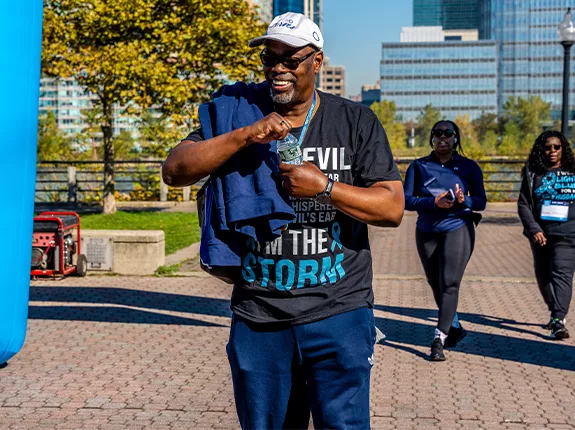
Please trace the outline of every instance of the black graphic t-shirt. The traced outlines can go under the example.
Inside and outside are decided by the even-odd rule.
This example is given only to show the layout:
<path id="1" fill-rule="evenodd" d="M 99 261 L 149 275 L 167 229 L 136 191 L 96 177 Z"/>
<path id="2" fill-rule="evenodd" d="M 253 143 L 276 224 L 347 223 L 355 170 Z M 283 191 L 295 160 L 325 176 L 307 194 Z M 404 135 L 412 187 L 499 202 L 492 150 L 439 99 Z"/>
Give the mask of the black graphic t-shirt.
<path id="1" fill-rule="evenodd" d="M 570 172 L 561 171 L 560 169 L 553 169 L 542 175 L 537 175 L 534 177 L 533 190 L 533 194 L 535 206 L 535 216 L 536 220 L 542 228 L 545 234 L 562 236 L 567 235 L 575 235 L 575 174 Z"/>
<path id="2" fill-rule="evenodd" d="M 242 259 L 241 275 L 234 287 L 231 302 L 233 312 L 255 323 L 282 323 L 297 324 L 311 322 L 354 309 L 373 306 L 372 273 L 372 259 L 369 245 L 367 225 L 348 216 L 329 205 L 323 205 L 312 199 L 291 199 L 297 219 L 288 225 L 281 237 L 270 243 L 257 243 L 251 239 L 246 239 L 241 255 Z M 314 164 L 335 181 L 361 187 L 368 187 L 379 181 L 401 180 L 383 128 L 375 115 L 369 108 L 334 95 L 320 92 L 320 104 L 310 124 L 302 144 L 303 160 Z M 188 136 L 188 140 L 199 140 L 202 131 L 197 131 Z M 291 133 L 298 135 L 302 130 L 295 129 Z"/>

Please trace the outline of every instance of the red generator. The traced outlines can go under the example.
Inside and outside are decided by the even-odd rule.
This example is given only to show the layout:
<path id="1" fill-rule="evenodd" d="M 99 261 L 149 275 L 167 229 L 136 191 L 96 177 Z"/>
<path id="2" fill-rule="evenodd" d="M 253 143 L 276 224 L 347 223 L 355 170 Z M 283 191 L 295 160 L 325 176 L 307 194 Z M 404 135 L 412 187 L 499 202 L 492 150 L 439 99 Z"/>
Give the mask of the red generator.
<path id="1" fill-rule="evenodd" d="M 85 255 L 81 254 L 80 249 L 81 238 L 80 233 L 80 218 L 76 212 L 44 212 L 34 218 L 32 246 L 31 276 L 63 276 L 74 274 L 85 277 L 87 270 L 87 260 Z"/>

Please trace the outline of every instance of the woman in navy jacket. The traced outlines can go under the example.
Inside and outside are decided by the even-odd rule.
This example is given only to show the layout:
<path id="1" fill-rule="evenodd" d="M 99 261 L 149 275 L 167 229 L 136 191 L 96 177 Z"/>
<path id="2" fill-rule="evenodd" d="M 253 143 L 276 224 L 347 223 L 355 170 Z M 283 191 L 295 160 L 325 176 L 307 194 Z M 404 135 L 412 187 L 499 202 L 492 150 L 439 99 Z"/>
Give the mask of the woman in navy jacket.
<path id="1" fill-rule="evenodd" d="M 428 281 L 439 309 L 439 318 L 431 348 L 430 360 L 435 361 L 445 361 L 443 349 L 455 346 L 466 334 L 458 319 L 457 310 L 460 284 L 467 264 L 473 251 L 475 238 L 474 223 L 479 222 L 480 215 L 472 211 L 482 211 L 486 205 L 486 196 L 484 188 L 482 171 L 476 162 L 459 154 L 461 138 L 459 129 L 453 121 L 442 120 L 432 127 L 430 142 L 433 151 L 427 156 L 413 161 L 407 171 L 404 186 L 406 210 L 417 211 L 416 238 L 417 248 Z"/>
<path id="2" fill-rule="evenodd" d="M 524 227 L 524 235 L 530 239 L 534 260 L 535 273 L 540 290 L 549 310 L 551 319 L 545 327 L 551 330 L 551 337 L 555 339 L 564 339 L 570 336 L 565 324 L 565 318 L 568 312 L 572 294 L 572 284 L 575 268 L 575 157 L 569 143 L 562 133 L 555 131 L 546 131 L 537 138 L 524 168 L 521 189 L 518 201 L 518 212 Z"/>

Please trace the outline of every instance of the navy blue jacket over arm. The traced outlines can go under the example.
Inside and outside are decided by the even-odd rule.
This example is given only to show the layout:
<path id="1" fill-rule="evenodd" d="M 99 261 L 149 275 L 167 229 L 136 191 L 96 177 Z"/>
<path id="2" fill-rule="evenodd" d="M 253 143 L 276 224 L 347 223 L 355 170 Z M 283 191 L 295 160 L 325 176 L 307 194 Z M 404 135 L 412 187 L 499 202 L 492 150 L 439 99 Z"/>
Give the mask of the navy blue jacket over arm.
<path id="1" fill-rule="evenodd" d="M 202 245 L 200 251 L 203 262 L 208 265 L 239 266 L 240 260 L 238 252 L 239 242 L 251 238 L 257 241 L 270 241 L 280 236 L 283 226 L 294 220 L 295 216 L 288 195 L 281 186 L 278 174 L 279 159 L 276 150 L 276 141 L 269 144 L 253 144 L 242 150 L 232 157 L 210 176 L 209 185 L 206 191 L 206 219 L 210 221 L 202 228 Z M 213 100 L 200 106 L 199 117 L 204 138 L 209 139 L 252 124 L 273 111 L 273 105 L 267 83 L 249 84 L 239 82 L 233 85 L 224 86 L 213 95 Z"/>

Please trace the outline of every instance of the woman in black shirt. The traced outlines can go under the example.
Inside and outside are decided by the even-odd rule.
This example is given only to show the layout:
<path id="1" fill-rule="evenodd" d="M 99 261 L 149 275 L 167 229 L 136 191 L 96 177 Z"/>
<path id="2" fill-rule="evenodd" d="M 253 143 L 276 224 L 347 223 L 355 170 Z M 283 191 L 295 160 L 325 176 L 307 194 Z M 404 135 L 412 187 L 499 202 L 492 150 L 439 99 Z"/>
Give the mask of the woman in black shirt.
<path id="1" fill-rule="evenodd" d="M 572 283 L 575 270 L 575 157 L 569 143 L 562 133 L 555 131 L 548 131 L 541 134 L 536 140 L 524 168 L 521 189 L 518 201 L 518 212 L 524 227 L 524 234 L 529 238 L 533 254 L 535 273 L 540 290 L 551 314 L 551 319 L 545 327 L 551 330 L 551 336 L 555 339 L 564 339 L 569 337 L 569 333 L 565 325 L 565 321 L 572 295 Z"/>

